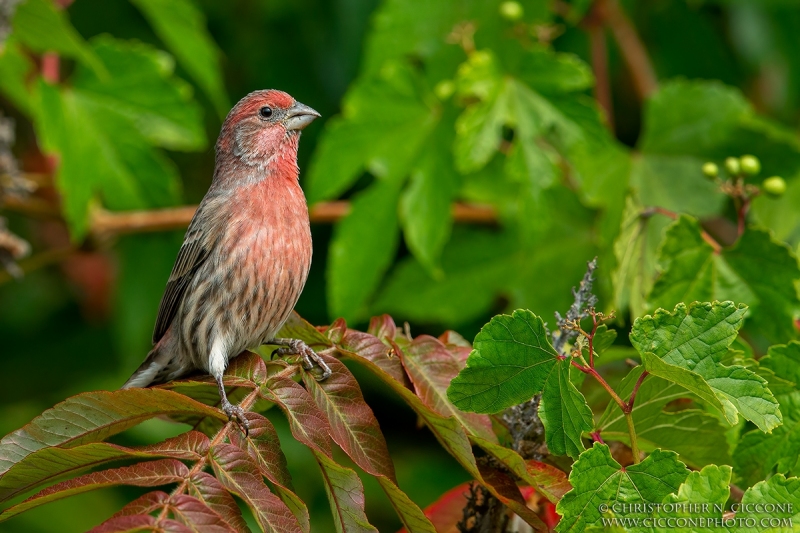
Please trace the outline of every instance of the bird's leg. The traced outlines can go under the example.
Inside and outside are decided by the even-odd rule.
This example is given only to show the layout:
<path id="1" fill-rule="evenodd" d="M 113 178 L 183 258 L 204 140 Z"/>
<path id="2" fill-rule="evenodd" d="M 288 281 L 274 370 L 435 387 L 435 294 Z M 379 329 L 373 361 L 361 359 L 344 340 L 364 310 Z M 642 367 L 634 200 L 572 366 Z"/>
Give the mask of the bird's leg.
<path id="1" fill-rule="evenodd" d="M 245 411 L 240 406 L 231 404 L 227 397 L 222 377 L 216 377 L 221 401 L 220 407 L 224 413 L 228 416 L 229 420 L 236 420 L 238 424 L 245 434 L 245 436 L 249 436 L 249 422 L 245 415 Z"/>
<path id="2" fill-rule="evenodd" d="M 320 381 L 327 379 L 333 373 L 322 357 L 320 356 L 304 342 L 298 339 L 281 338 L 277 338 L 265 342 L 265 344 L 282 346 L 272 353 L 276 353 L 280 356 L 291 355 L 300 355 L 303 359 L 303 367 L 307 370 L 313 369 L 315 362 L 320 368 L 323 374 L 317 379 Z"/>

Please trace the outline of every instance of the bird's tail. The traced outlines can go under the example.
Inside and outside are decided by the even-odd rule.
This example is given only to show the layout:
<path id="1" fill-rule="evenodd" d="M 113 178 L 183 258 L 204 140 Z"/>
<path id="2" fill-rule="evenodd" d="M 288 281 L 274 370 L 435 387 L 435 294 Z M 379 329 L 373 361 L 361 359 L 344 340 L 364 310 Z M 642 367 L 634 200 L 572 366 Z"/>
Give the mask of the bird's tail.
<path id="1" fill-rule="evenodd" d="M 125 383 L 121 388 L 123 389 L 132 388 L 141 388 L 166 382 L 176 378 L 185 373 L 185 369 L 181 365 L 177 364 L 177 358 L 171 357 L 169 353 L 171 350 L 163 348 L 163 343 L 159 343 L 149 352 L 145 360 Z"/>

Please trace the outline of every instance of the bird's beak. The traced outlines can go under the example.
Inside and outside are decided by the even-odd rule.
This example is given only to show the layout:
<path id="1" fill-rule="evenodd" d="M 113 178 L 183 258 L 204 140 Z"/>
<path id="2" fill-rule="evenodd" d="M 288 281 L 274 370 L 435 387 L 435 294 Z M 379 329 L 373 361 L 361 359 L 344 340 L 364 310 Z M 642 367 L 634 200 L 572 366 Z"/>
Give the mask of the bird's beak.
<path id="1" fill-rule="evenodd" d="M 294 130 L 298 131 L 303 129 L 317 118 L 321 116 L 318 112 L 308 106 L 298 102 L 296 102 L 293 106 L 288 109 L 286 115 L 284 122 L 286 129 L 290 131 Z"/>

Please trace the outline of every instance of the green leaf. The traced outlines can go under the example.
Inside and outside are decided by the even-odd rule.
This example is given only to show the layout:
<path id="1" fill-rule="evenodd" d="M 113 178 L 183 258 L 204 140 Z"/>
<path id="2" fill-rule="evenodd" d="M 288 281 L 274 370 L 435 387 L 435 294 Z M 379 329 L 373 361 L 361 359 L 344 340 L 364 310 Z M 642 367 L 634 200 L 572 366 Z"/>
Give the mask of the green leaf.
<path id="1" fill-rule="evenodd" d="M 9 37 L 0 49 L 0 90 L 17 109 L 27 114 L 32 114 L 32 107 L 30 90 L 26 82 L 30 73 L 35 67 L 34 63 L 26 56 L 17 42 Z"/>
<path id="2" fill-rule="evenodd" d="M 790 339 L 797 338 L 797 331 L 792 320 L 800 310 L 800 298 L 798 294 L 798 281 L 800 281 L 800 269 L 797 257 L 789 247 L 775 240 L 769 232 L 749 227 L 735 247 L 724 254 L 726 261 L 756 298 L 750 305 L 752 316 L 748 321 L 769 339 L 775 342 L 785 342 Z M 770 268 L 763 268 L 766 263 Z"/>
<path id="3" fill-rule="evenodd" d="M 453 381 L 448 389 L 448 396 L 455 406 L 465 411 L 488 413 L 495 413 L 528 400 L 541 391 L 559 360 L 559 356 L 551 345 L 542 320 L 530 311 L 518 310 L 511 315 L 497 315 L 481 329 L 474 341 L 474 349 L 467 361 L 467 365 Z"/>
<path id="4" fill-rule="evenodd" d="M 667 449 L 677 452 L 682 462 L 692 467 L 699 468 L 712 463 L 732 464 L 724 434 L 726 428 L 721 425 L 717 417 L 698 409 L 685 409 L 677 411 L 665 410 L 667 405 L 678 400 L 692 397 L 682 386 L 652 375 L 645 378 L 637 392 L 632 413 L 638 446 L 647 452 L 657 448 Z M 618 440 L 629 444 L 628 427 L 621 409 L 615 402 L 610 402 L 597 425 L 604 440 Z M 622 398 L 629 398 L 636 382 L 644 370 L 644 366 L 636 366 L 623 380 L 617 390 Z"/>
<path id="5" fill-rule="evenodd" d="M 574 490 L 566 494 L 556 507 L 558 513 L 563 516 L 554 530 L 559 533 L 575 531 L 584 531 L 586 527 L 595 524 L 601 517 L 600 504 L 611 506 L 616 503 L 629 504 L 659 502 L 670 493 L 677 491 L 689 473 L 685 466 L 677 459 L 677 454 L 668 451 L 656 450 L 641 462 L 624 468 L 612 458 L 608 446 L 596 442 L 592 449 L 586 450 L 574 464 L 569 478 Z"/>
<path id="6" fill-rule="evenodd" d="M 172 150 L 197 150 L 206 146 L 201 107 L 192 98 L 192 89 L 174 75 L 174 62 L 171 56 L 148 45 L 136 42 L 119 41 L 108 36 L 100 36 L 92 40 L 93 49 L 111 75 L 109 79 L 100 78 L 91 70 L 79 68 L 73 81 L 74 87 L 93 101 L 106 114 L 115 114 L 123 118 L 152 143 Z"/>
<path id="7" fill-rule="evenodd" d="M 800 473 L 800 392 L 796 392 L 779 397 L 781 411 L 784 417 L 783 425 L 773 430 L 769 435 L 757 430 L 752 430 L 742 435 L 734 451 L 733 457 L 736 475 L 743 480 L 746 485 L 751 485 L 775 472 L 781 474 Z"/>
<path id="8" fill-rule="evenodd" d="M 668 519 L 658 524 L 661 526 L 648 531 L 668 532 L 670 528 L 662 526 L 677 523 L 674 521 L 680 519 L 682 523 L 692 524 L 691 532 L 696 533 L 709 533 L 720 530 L 719 524 L 723 524 L 723 512 L 730 493 L 731 468 L 727 466 L 708 465 L 700 471 L 692 471 L 676 492 L 665 497 L 662 503 L 668 505 L 669 512 L 663 510 L 653 513 L 654 517 Z M 740 513 L 736 513 L 736 519 L 740 518 Z M 735 528 L 736 532 L 742 528 Z M 641 516 L 645 513 L 636 513 Z M 724 531 L 729 530 L 723 526 Z"/>
<path id="9" fill-rule="evenodd" d="M 332 120 L 326 127 L 317 149 L 313 154 L 306 187 L 309 204 L 337 197 L 348 189 L 366 169 L 378 177 L 394 182 L 402 180 L 417 164 L 420 151 L 439 120 L 439 110 L 428 105 L 428 98 L 422 88 L 419 75 L 404 64 L 392 63 L 382 68 L 379 72 L 358 80 L 350 89 L 344 100 L 342 116 Z"/>
<path id="10" fill-rule="evenodd" d="M 704 161 L 698 157 L 680 156 L 668 156 L 657 154 L 645 154 L 633 160 L 630 181 L 632 188 L 636 193 L 638 199 L 644 206 L 657 206 L 676 212 L 683 212 L 700 217 L 708 217 L 719 214 L 726 201 L 726 197 L 714 182 L 703 177 L 699 170 Z"/>
<path id="11" fill-rule="evenodd" d="M 771 370 L 778 376 L 794 383 L 797 388 L 800 389 L 800 342 L 793 341 L 787 344 L 771 346 L 768 351 L 767 355 L 759 360 L 760 365 Z"/>
<path id="12" fill-rule="evenodd" d="M 0 513 L 0 521 L 4 521 L 22 512 L 46 503 L 74 495 L 97 489 L 120 485 L 128 485 L 150 487 L 178 483 L 188 476 L 189 470 L 183 463 L 175 459 L 164 459 L 136 464 L 135 465 L 91 473 L 55 484 L 41 491 L 22 502 Z"/>
<path id="13" fill-rule="evenodd" d="M 440 265 L 441 253 L 450 236 L 452 225 L 451 205 L 456 195 L 460 180 L 454 169 L 450 155 L 451 135 L 441 126 L 432 137 L 429 147 L 422 152 L 418 166 L 412 171 L 409 184 L 400 198 L 400 216 L 406 243 L 413 254 L 432 276 L 441 278 L 443 274 Z"/>
<path id="14" fill-rule="evenodd" d="M 393 261 L 398 243 L 398 230 L 399 224 L 397 210 L 400 183 L 396 181 L 376 181 L 370 188 L 360 194 L 353 200 L 350 214 L 335 227 L 333 239 L 329 250 L 328 277 L 329 311 L 331 315 L 349 320 L 363 319 L 366 314 L 366 306 L 369 298 L 379 285 L 383 275 Z"/>
<path id="15" fill-rule="evenodd" d="M 568 455 L 576 460 L 584 449 L 584 445 L 581 439 L 584 432 L 592 431 L 594 424 L 593 414 L 583 395 L 570 380 L 570 365 L 564 361 L 559 361 L 554 370 L 550 374 L 544 385 L 544 389 L 539 406 L 539 416 L 546 430 L 546 443 L 551 453 L 555 455 Z"/>
<path id="16" fill-rule="evenodd" d="M 668 154 L 690 154 L 703 155 L 726 141 L 740 121 L 752 112 L 752 108 L 739 91 L 718 82 L 673 81 L 662 86 L 647 103 L 645 110 L 645 130 L 639 145 L 644 152 Z"/>
<path id="17" fill-rule="evenodd" d="M 76 30 L 68 21 L 64 12 L 57 10 L 52 1 L 48 0 L 27 0 L 16 7 L 12 21 L 13 33 L 20 42 L 35 52 L 43 53 L 50 52 L 55 52 L 67 57 L 77 59 L 101 75 L 107 75 L 103 65 Z"/>
<path id="18" fill-rule="evenodd" d="M 731 302 L 695 303 L 690 305 L 680 304 L 671 313 L 662 309 L 635 321 L 630 337 L 632 344 L 643 355 L 645 368 L 655 375 L 684 386 L 722 411 L 731 424 L 736 422 L 738 413 L 754 423 L 763 431 L 768 432 L 780 425 L 782 418 L 777 402 L 767 387 L 765 380 L 746 368 L 737 365 L 727 366 L 720 363 L 737 334 L 743 322 L 746 306 L 738 306 Z M 717 401 L 709 399 L 708 390 L 713 391 Z M 657 357 L 649 357 L 650 352 Z"/>
<path id="19" fill-rule="evenodd" d="M 222 73 L 219 62 L 220 52 L 207 29 L 203 15 L 191 0 L 177 0 L 164 3 L 157 0 L 131 0 L 143 13 L 150 23 L 156 33 L 167 45 L 184 67 L 206 93 L 221 117 L 226 115 L 230 107 L 223 83 Z"/>
<path id="20" fill-rule="evenodd" d="M 774 240 L 768 232 L 750 227 L 734 247 L 718 255 L 703 238 L 698 220 L 682 215 L 668 229 L 659 252 L 659 261 L 662 273 L 655 283 L 650 296 L 651 306 L 669 308 L 680 302 L 723 300 L 728 299 L 744 303 L 751 307 L 748 325 L 775 342 L 797 337 L 793 322 L 795 314 L 800 307 L 796 283 L 800 276 L 797 259 L 787 246 Z M 770 269 L 763 269 L 764 260 L 770 263 Z"/>
<path id="21" fill-rule="evenodd" d="M 671 494 L 664 499 L 662 503 L 703 503 L 723 508 L 729 497 L 732 472 L 731 466 L 707 465 L 700 471 L 691 472 L 676 493 Z M 720 511 L 719 516 L 723 515 Z"/>
<path id="22" fill-rule="evenodd" d="M 785 478 L 782 474 L 777 474 L 769 479 L 758 483 L 746 491 L 742 498 L 743 509 L 757 509 L 756 505 L 774 504 L 776 508 L 785 510 L 776 512 L 774 517 L 780 520 L 778 527 L 769 520 L 768 524 L 772 527 L 765 529 L 761 527 L 748 529 L 746 533 L 786 531 L 800 521 L 800 477 Z M 743 515 L 750 515 L 758 520 L 764 518 L 764 514 L 756 512 L 750 513 L 744 512 Z"/>
<path id="23" fill-rule="evenodd" d="M 373 313 L 385 312 L 419 322 L 440 322 L 450 324 L 460 324 L 483 316 L 496 301 L 496 295 L 516 274 L 515 243 L 509 234 L 497 235 L 491 232 L 460 228 L 454 228 L 454 235 L 444 249 L 441 263 L 443 275 L 441 280 L 432 279 L 427 269 L 412 257 L 402 259 L 388 277 L 372 308 Z M 471 291 L 465 291 L 463 287 L 471 287 Z"/>
<path id="24" fill-rule="evenodd" d="M 520 79 L 538 92 L 555 94 L 582 91 L 591 88 L 594 84 L 594 77 L 589 66 L 577 56 L 569 53 L 555 53 L 548 47 L 535 48 L 528 53 L 524 54 L 517 69 Z"/>
<path id="25" fill-rule="evenodd" d="M 62 196 L 64 212 L 74 240 L 82 238 L 88 230 L 88 212 L 90 204 L 95 195 L 101 195 L 107 207 L 118 210 L 152 207 L 163 207 L 176 203 L 178 196 L 179 178 L 173 165 L 161 154 L 155 151 L 128 122 L 118 116 L 105 114 L 91 96 L 72 89 L 62 90 L 40 81 L 38 89 L 41 99 L 37 107 L 36 122 L 44 150 L 58 154 L 60 159 L 56 177 L 56 184 Z"/>
<path id="26" fill-rule="evenodd" d="M 651 217 L 642 216 L 644 209 L 633 196 L 628 195 L 619 233 L 613 245 L 616 267 L 612 274 L 615 308 L 619 311 L 629 309 L 632 317 L 642 316 L 647 310 L 646 296 L 650 293 L 656 268 L 656 247 L 660 237 L 660 225 Z"/>
<path id="27" fill-rule="evenodd" d="M 337 533 L 350 533 L 373 532 L 377 533 L 377 529 L 370 524 L 364 510 L 365 501 L 363 485 L 355 472 L 350 469 L 337 464 L 331 459 L 323 454 L 313 452 L 321 469 L 323 480 L 330 505 Z"/>
<path id="28" fill-rule="evenodd" d="M 476 337 L 473 351 L 467 359 L 466 366 L 452 381 L 447 391 L 448 397 L 458 409 L 481 413 L 494 413 L 528 400 L 544 390 L 538 413 L 545 425 L 548 448 L 555 454 L 577 457 L 583 449 L 581 434 L 593 428 L 593 417 L 584 397 L 569 380 L 570 359 L 561 359 L 550 344 L 542 319 L 525 310 L 517 310 L 511 315 L 496 315 Z"/>

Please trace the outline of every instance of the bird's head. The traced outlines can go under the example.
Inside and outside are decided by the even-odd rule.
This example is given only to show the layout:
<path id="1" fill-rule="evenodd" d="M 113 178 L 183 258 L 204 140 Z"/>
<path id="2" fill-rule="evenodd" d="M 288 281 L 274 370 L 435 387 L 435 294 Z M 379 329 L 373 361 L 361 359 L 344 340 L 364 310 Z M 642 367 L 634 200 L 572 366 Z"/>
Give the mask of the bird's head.
<path id="1" fill-rule="evenodd" d="M 249 94 L 240 100 L 229 113 L 224 123 L 217 144 L 217 152 L 233 155 L 247 165 L 264 166 L 277 157 L 296 159 L 297 141 L 301 130 L 321 115 L 315 110 L 297 101 L 285 92 L 274 90 L 261 90 Z"/>

